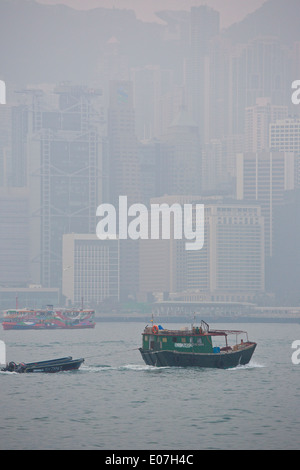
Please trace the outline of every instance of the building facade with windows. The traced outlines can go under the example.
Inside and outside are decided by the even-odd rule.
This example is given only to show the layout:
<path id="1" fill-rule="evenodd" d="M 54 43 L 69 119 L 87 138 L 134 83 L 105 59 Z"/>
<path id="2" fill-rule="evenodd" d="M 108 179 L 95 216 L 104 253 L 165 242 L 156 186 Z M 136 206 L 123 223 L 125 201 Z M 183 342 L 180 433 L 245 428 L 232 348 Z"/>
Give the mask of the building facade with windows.
<path id="1" fill-rule="evenodd" d="M 99 240 L 96 235 L 90 234 L 65 234 L 63 238 L 63 294 L 66 298 L 66 304 L 80 304 L 83 302 L 92 306 L 97 305 L 106 300 L 112 300 L 119 301 L 120 285 L 120 257 L 119 240 Z"/>

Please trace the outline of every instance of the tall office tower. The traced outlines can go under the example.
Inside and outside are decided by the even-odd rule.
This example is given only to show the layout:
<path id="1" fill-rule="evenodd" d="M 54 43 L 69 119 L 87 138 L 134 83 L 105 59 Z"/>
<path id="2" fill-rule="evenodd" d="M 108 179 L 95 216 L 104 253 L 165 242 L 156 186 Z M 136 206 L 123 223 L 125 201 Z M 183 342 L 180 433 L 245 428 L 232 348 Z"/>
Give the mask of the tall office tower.
<path id="1" fill-rule="evenodd" d="M 110 102 L 108 112 L 108 146 L 110 171 L 109 175 L 110 189 L 110 200 L 117 208 L 119 195 L 127 195 L 129 204 L 139 202 L 140 194 L 140 188 L 139 183 L 140 179 L 138 151 L 138 142 L 135 133 L 135 119 L 133 103 L 133 86 L 132 82 L 124 81 L 110 81 Z"/>
<path id="2" fill-rule="evenodd" d="M 160 98 L 159 108 L 159 112 L 157 126 L 157 134 L 158 138 L 165 134 L 166 134 L 167 130 L 173 121 L 175 116 L 177 116 L 181 110 L 184 105 L 186 107 L 185 91 L 184 87 L 180 86 L 174 86 Z"/>
<path id="3" fill-rule="evenodd" d="M 109 166 L 109 183 L 110 203 L 112 203 L 118 214 L 119 200 L 119 196 L 127 196 L 127 201 L 129 206 L 135 203 L 139 203 L 141 198 L 140 177 L 140 161 L 138 153 L 138 142 L 135 133 L 135 122 L 133 102 L 133 86 L 132 82 L 124 81 L 110 81 L 110 100 L 108 112 L 108 144 Z M 120 267 L 121 271 L 120 286 L 120 294 L 122 299 L 126 299 L 129 296 L 135 296 L 138 288 L 138 244 L 133 240 L 128 239 L 126 240 L 121 240 L 121 254 Z"/>
<path id="4" fill-rule="evenodd" d="M 8 105 L 0 106 L 0 187 L 11 185 L 12 170 L 11 165 L 11 132 L 12 110 L 12 106 Z"/>
<path id="5" fill-rule="evenodd" d="M 149 141 L 139 142 L 139 150 L 138 150 L 140 162 L 140 171 L 141 193 L 141 197 L 140 202 L 148 206 L 151 198 L 157 196 L 158 188 L 159 166 L 158 164 L 160 152 L 160 148 L 159 144 L 157 140 L 153 140 Z"/>
<path id="6" fill-rule="evenodd" d="M 289 119 L 280 120 L 270 124 L 270 141 L 269 145 L 271 150 L 283 152 L 293 152 L 295 156 L 295 167 L 294 171 L 295 181 L 295 186 L 300 188 L 300 118 L 287 118 Z"/>
<path id="7" fill-rule="evenodd" d="M 274 215 L 274 255 L 272 261 L 272 269 L 270 277 L 271 285 L 271 291 L 276 294 L 276 300 L 282 305 L 299 305 L 300 299 L 299 283 L 300 275 L 300 255 L 299 244 L 300 222 L 300 189 L 287 192 L 282 206 L 278 207 Z"/>
<path id="8" fill-rule="evenodd" d="M 279 39 L 266 37 L 261 37 L 251 41 L 245 45 L 238 45 L 232 53 L 230 66 L 229 89 L 229 110 L 228 114 L 229 124 L 229 134 L 234 135 L 239 134 L 243 134 L 245 130 L 245 108 L 255 106 L 257 98 L 266 97 L 270 98 L 272 105 L 277 105 L 284 106 L 291 102 L 291 92 L 290 88 L 287 84 L 292 83 L 291 72 L 292 66 L 289 50 L 280 43 Z"/>
<path id="9" fill-rule="evenodd" d="M 265 219 L 265 253 L 266 257 L 272 257 L 273 253 L 273 223 L 274 209 L 282 204 L 285 191 L 294 189 L 294 154 L 286 152 L 262 152 L 260 153 L 246 153 L 237 155 L 237 180 L 236 195 L 238 200 L 250 201 L 257 201 L 261 206 L 263 215 Z"/>
<path id="10" fill-rule="evenodd" d="M 185 81 L 187 105 L 193 119 L 199 127 L 200 136 L 203 141 L 205 134 L 205 127 L 209 124 L 207 119 L 208 113 L 208 99 L 210 87 L 208 71 L 209 61 L 209 41 L 214 37 L 218 35 L 220 30 L 220 18 L 219 13 L 206 5 L 191 8 L 190 38 L 191 42 L 190 57 L 187 58 L 185 68 Z"/>
<path id="11" fill-rule="evenodd" d="M 12 128 L 11 135 L 12 139 L 11 146 L 11 169 L 10 186 L 23 187 L 27 185 L 27 159 L 26 148 L 27 136 L 29 128 L 29 112 L 28 105 L 21 105 L 12 107 Z"/>
<path id="12" fill-rule="evenodd" d="M 161 147 L 161 152 L 159 165 L 160 181 L 160 185 L 158 189 L 160 195 L 168 194 L 169 195 L 188 195 L 199 194 L 201 190 L 202 176 L 202 156 L 199 132 L 197 125 L 190 117 L 186 109 L 182 109 L 169 127 L 165 135 L 160 137 Z"/>
<path id="13" fill-rule="evenodd" d="M 31 226 L 31 237 L 34 242 L 31 255 L 32 277 L 36 283 L 41 284 L 45 287 L 61 287 L 62 275 L 62 236 L 66 233 L 95 233 L 96 225 L 96 210 L 101 200 L 102 192 L 101 144 L 99 130 L 99 115 L 92 102 L 99 96 L 100 91 L 95 90 L 91 91 L 85 87 L 69 86 L 59 86 L 55 91 L 59 97 L 59 109 L 46 111 L 42 108 L 37 114 L 33 112 L 34 131 L 30 136 L 28 146 L 28 179 L 30 191 Z"/>
<path id="14" fill-rule="evenodd" d="M 299 79 L 300 75 L 300 41 L 294 43 L 293 56 L 293 68 L 294 80 Z"/>
<path id="15" fill-rule="evenodd" d="M 152 198 L 149 202 L 160 206 L 164 204 L 166 209 L 170 208 L 170 239 L 162 239 L 160 226 L 160 239 L 139 240 L 139 295 L 143 300 L 152 295 L 163 293 L 178 292 L 185 289 L 186 273 L 185 240 L 179 240 L 174 238 L 174 228 L 175 216 L 172 207 L 174 205 L 179 205 L 183 208 L 184 204 L 188 204 L 193 203 L 195 196 L 181 195 L 166 195 Z"/>
<path id="16" fill-rule="evenodd" d="M 212 301 L 251 301 L 256 295 L 264 293 L 264 222 L 259 205 L 242 204 L 234 202 L 221 201 L 215 202 L 205 202 L 205 226 L 204 245 L 202 250 L 187 253 L 187 279 L 186 290 L 209 294 Z"/>
<path id="17" fill-rule="evenodd" d="M 29 196 L 27 188 L 0 188 L 0 263 L 1 267 L 0 274 L 0 286 L 5 287 L 26 287 L 30 281 L 29 266 L 29 249 L 30 245 L 29 236 Z"/>
<path id="18" fill-rule="evenodd" d="M 227 153 L 224 143 L 221 139 L 212 139 L 203 147 L 202 160 L 202 188 L 204 192 L 208 193 L 208 192 L 217 194 L 224 191 L 228 192 L 231 185 L 231 176 L 228 169 L 228 162 L 226 157 Z"/>
<path id="19" fill-rule="evenodd" d="M 131 73 L 133 84 L 134 96 L 135 126 L 136 134 L 139 140 L 148 140 L 157 137 L 161 134 L 161 100 L 164 95 L 172 89 L 173 81 L 173 72 L 170 70 L 165 70 L 158 66 L 151 66 L 149 65 L 142 68 L 135 68 L 131 69 Z"/>
<path id="20" fill-rule="evenodd" d="M 268 98 L 258 98 L 255 105 L 250 107 L 246 108 L 245 133 L 245 152 L 257 152 L 266 151 L 269 147 L 270 135 L 269 137 L 270 124 L 288 117 L 288 106 L 275 105 L 271 104 L 271 100 Z"/>
<path id="21" fill-rule="evenodd" d="M 122 47 L 117 37 L 113 36 L 104 44 L 104 47 L 99 58 L 96 74 L 96 79 L 103 91 L 103 104 L 105 109 L 107 109 L 109 105 L 110 81 L 117 80 L 129 80 L 129 67 L 128 58 L 122 51 Z"/>
<path id="22" fill-rule="evenodd" d="M 176 240 L 172 238 L 168 240 L 141 240 L 140 245 L 140 294 L 145 298 L 151 294 L 157 297 L 166 294 L 180 294 L 185 298 L 194 294 L 213 301 L 249 301 L 259 294 L 264 293 L 264 222 L 259 205 L 224 201 L 221 197 L 208 198 L 194 197 L 167 196 L 162 198 L 154 198 L 151 202 L 160 204 L 165 203 L 170 206 L 175 203 L 184 204 L 204 204 L 204 244 L 202 249 L 189 251 L 185 249 L 185 240 Z"/>
<path id="23" fill-rule="evenodd" d="M 229 123 L 228 119 L 229 99 L 229 81 L 230 59 L 232 51 L 232 45 L 231 41 L 223 36 L 219 35 L 212 39 L 209 44 L 208 76 L 207 79 L 208 86 L 206 92 L 207 106 L 205 120 L 205 130 L 204 137 L 205 143 L 217 139 L 222 139 L 229 134 Z"/>
<path id="24" fill-rule="evenodd" d="M 66 298 L 67 303 L 78 304 L 85 302 L 90 305 L 95 306 L 106 300 L 110 300 L 119 301 L 120 276 L 119 247 L 119 240 L 99 240 L 96 235 L 90 234 L 67 234 L 63 236 L 63 285 L 62 290 L 63 294 Z"/>

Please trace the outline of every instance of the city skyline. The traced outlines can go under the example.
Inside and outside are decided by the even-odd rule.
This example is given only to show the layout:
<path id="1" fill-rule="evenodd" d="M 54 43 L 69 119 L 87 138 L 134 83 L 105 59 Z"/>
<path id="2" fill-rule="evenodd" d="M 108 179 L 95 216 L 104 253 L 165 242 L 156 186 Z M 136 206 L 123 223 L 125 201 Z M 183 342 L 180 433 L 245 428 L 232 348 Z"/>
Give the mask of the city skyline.
<path id="1" fill-rule="evenodd" d="M 149 22 L 159 22 L 163 21 L 154 13 L 158 11 L 169 10 L 178 11 L 183 10 L 188 11 L 193 6 L 207 5 L 219 11 L 221 16 L 221 27 L 227 27 L 241 20 L 261 6 L 268 0 L 253 0 L 250 2 L 246 0 L 215 0 L 154 0 L 148 1 L 142 0 L 112 0 L 108 3 L 107 0 L 38 0 L 40 3 L 52 5 L 57 4 L 63 4 L 72 8 L 82 10 L 87 10 L 101 7 L 106 8 L 127 9 L 135 11 L 138 19 Z"/>
<path id="2" fill-rule="evenodd" d="M 59 290 L 61 302 L 78 302 L 84 292 L 90 297 L 84 300 L 99 307 L 113 291 L 112 301 L 125 302 L 130 300 L 146 302 L 161 299 L 204 298 L 209 301 L 300 304 L 300 296 L 288 274 L 283 288 L 273 273 L 280 268 L 283 237 L 279 217 L 296 207 L 300 181 L 299 107 L 292 102 L 292 86 L 300 69 L 299 34 L 295 29 L 287 41 L 274 18 L 274 35 L 262 34 L 261 19 L 270 21 L 269 9 L 283 7 L 282 0 L 271 0 L 226 34 L 222 29 L 221 12 L 210 4 L 193 5 L 181 13 L 163 13 L 165 24 L 143 24 L 128 11 L 116 9 L 74 10 L 17 1 L 2 4 L 3 12 L 17 25 L 19 8 L 41 20 L 44 27 L 31 35 L 26 24 L 17 32 L 29 46 L 32 38 L 41 38 L 42 49 L 34 49 L 21 64 L 27 75 L 17 74 L 7 51 L 3 51 L 9 79 L 3 74 L 7 90 L 7 103 L 0 106 L 0 196 L 2 220 L 0 224 L 0 263 L 10 269 L 3 270 L 0 285 L 4 289 L 42 288 Z M 185 253 L 181 239 L 139 240 L 139 235 L 149 224 L 141 224 L 142 216 L 130 219 L 136 212 L 125 214 L 135 225 L 133 239 L 120 237 L 116 264 L 114 250 L 95 249 L 98 206 L 107 204 L 114 207 L 118 222 L 118 200 L 128 198 L 128 206 L 150 207 L 152 201 L 168 204 L 170 225 L 173 204 L 204 204 L 204 243 L 201 249 Z M 297 272 L 298 253 L 296 240 L 298 233 L 289 229 L 293 221 L 288 219 L 286 229 L 293 255 L 290 259 L 291 276 Z M 99 282 L 109 283 L 111 265 L 114 269 L 113 288 L 108 285 L 102 291 Z M 68 239 L 74 244 L 73 254 L 66 255 Z M 57 29 L 57 42 L 53 44 L 52 25 Z M 86 289 L 90 281 L 95 289 Z M 85 249 L 76 251 L 81 242 Z M 116 221 L 116 236 L 120 228 Z"/>

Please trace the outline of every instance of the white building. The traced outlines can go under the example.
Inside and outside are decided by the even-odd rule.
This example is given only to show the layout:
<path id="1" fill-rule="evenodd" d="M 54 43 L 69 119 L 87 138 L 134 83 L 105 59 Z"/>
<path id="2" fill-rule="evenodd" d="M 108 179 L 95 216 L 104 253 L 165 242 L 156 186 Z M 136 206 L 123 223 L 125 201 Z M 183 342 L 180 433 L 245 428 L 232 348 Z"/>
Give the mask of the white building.
<path id="1" fill-rule="evenodd" d="M 98 304 L 105 300 L 110 299 L 119 300 L 120 280 L 120 259 L 119 240 L 99 240 L 96 235 L 90 234 L 66 234 L 63 237 L 63 284 L 62 288 L 63 294 L 66 298 L 67 303 L 76 304 L 83 301 L 90 304 Z"/>

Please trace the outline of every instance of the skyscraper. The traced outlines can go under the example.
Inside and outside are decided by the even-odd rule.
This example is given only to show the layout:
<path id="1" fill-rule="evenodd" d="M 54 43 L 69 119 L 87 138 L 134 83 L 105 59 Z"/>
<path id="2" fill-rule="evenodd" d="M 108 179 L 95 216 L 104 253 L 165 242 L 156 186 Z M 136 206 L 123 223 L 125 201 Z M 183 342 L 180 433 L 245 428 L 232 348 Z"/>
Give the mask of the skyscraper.
<path id="1" fill-rule="evenodd" d="M 206 131 L 205 126 L 208 125 L 207 118 L 208 112 L 210 84 L 208 79 L 209 59 L 209 41 L 214 37 L 218 35 L 220 30 L 220 18 L 219 13 L 206 5 L 191 8 L 190 39 L 190 55 L 187 59 L 185 69 L 185 81 L 187 105 L 189 111 L 193 119 L 199 127 L 200 137 L 203 141 Z"/>
<path id="2" fill-rule="evenodd" d="M 208 300 L 228 302 L 233 301 L 250 301 L 257 295 L 262 294 L 265 288 L 264 221 L 259 204 L 231 201 L 227 201 L 220 197 L 205 198 L 189 196 L 167 196 L 152 199 L 151 203 L 184 204 L 204 204 L 204 244 L 202 249 L 189 251 L 185 249 L 184 240 L 177 240 L 172 237 L 168 240 L 140 240 L 140 293 L 145 297 L 150 294 L 158 295 L 181 294 L 185 296 L 196 294 Z"/>
<path id="3" fill-rule="evenodd" d="M 249 107 L 255 106 L 257 98 L 269 97 L 272 105 L 286 106 L 290 101 L 290 90 L 287 84 L 292 82 L 291 73 L 292 68 L 289 50 L 281 44 L 278 38 L 268 37 L 259 37 L 244 45 L 239 44 L 233 49 L 230 60 L 229 83 L 229 108 L 228 112 L 229 128 L 229 133 L 233 135 L 244 133 L 246 116 L 245 109 Z"/>
<path id="4" fill-rule="evenodd" d="M 94 233 L 96 225 L 96 209 L 102 196 L 101 142 L 99 132 L 98 114 L 92 103 L 98 92 L 85 87 L 67 86 L 62 86 L 55 89 L 59 96 L 59 109 L 53 110 L 42 109 L 38 116 L 34 116 L 35 122 L 39 124 L 29 138 L 28 152 L 30 156 L 28 172 L 28 179 L 30 191 L 31 230 L 32 239 L 36 242 L 32 246 L 31 261 L 32 277 L 37 284 L 41 284 L 45 287 L 61 287 L 62 271 L 62 235 L 68 233 Z"/>
<path id="5" fill-rule="evenodd" d="M 184 195 L 199 194 L 201 190 L 202 176 L 202 156 L 199 130 L 196 124 L 190 116 L 186 109 L 182 108 L 169 127 L 164 135 L 160 137 L 161 149 L 160 162 L 159 166 L 160 178 L 160 186 L 159 191 L 161 195 L 167 194 L 170 195 Z"/>
<path id="6" fill-rule="evenodd" d="M 138 142 L 135 133 L 135 122 L 133 102 L 133 86 L 132 82 L 120 80 L 120 81 L 110 81 L 110 99 L 108 111 L 108 141 L 109 163 L 110 201 L 117 208 L 119 195 L 127 195 L 129 203 L 138 202 L 140 197 L 139 176 Z"/>
<path id="7" fill-rule="evenodd" d="M 187 253 L 187 270 L 186 289 L 191 291 L 209 294 L 211 301 L 251 301 L 256 295 L 264 292 L 265 265 L 264 260 L 264 222 L 259 204 L 253 204 L 230 202 L 221 199 L 215 202 L 205 201 L 205 241 L 202 250 Z"/>
<path id="8" fill-rule="evenodd" d="M 295 187 L 300 188 L 300 118 L 288 118 L 286 119 L 282 119 L 270 124 L 270 148 L 275 151 L 286 152 L 293 152 L 295 157 L 295 165 L 294 169 Z"/>
<path id="9" fill-rule="evenodd" d="M 9 287 L 25 287 L 30 282 L 29 265 L 29 249 L 30 245 L 29 232 L 29 196 L 27 188 L 0 188 L 0 263 L 1 267 L 0 278 L 0 286 Z"/>
<path id="10" fill-rule="evenodd" d="M 98 304 L 106 300 L 112 300 L 119 301 L 120 276 L 119 263 L 119 240 L 99 240 L 95 234 L 65 234 L 63 238 L 63 294 L 68 302 L 79 304 L 83 301 L 93 305 Z"/>
<path id="11" fill-rule="evenodd" d="M 116 209 L 118 214 L 119 200 L 119 196 L 127 196 L 128 205 L 140 202 L 141 195 L 140 186 L 140 160 L 138 154 L 138 142 L 135 133 L 135 122 L 133 102 L 133 86 L 132 82 L 119 80 L 110 82 L 110 99 L 108 113 L 108 145 L 109 167 L 109 201 Z M 136 242 L 129 239 L 125 240 L 121 240 L 121 257 L 120 261 L 121 279 L 121 290 L 120 294 L 123 299 L 136 294 L 138 283 L 138 247 Z"/>
<path id="12" fill-rule="evenodd" d="M 265 219 L 265 253 L 267 257 L 272 257 L 273 253 L 273 213 L 275 208 L 283 203 L 284 191 L 294 189 L 294 154 L 286 152 L 261 152 L 259 153 L 246 153 L 237 155 L 237 182 L 236 195 L 238 200 L 242 200 L 249 202 L 257 201 L 261 206 L 263 215 Z"/>
<path id="13" fill-rule="evenodd" d="M 256 105 L 246 108 L 245 135 L 245 152 L 258 152 L 265 151 L 269 148 L 270 142 L 270 124 L 280 120 L 285 119 L 288 115 L 288 106 L 274 105 L 271 102 L 270 98 L 257 98 Z"/>

